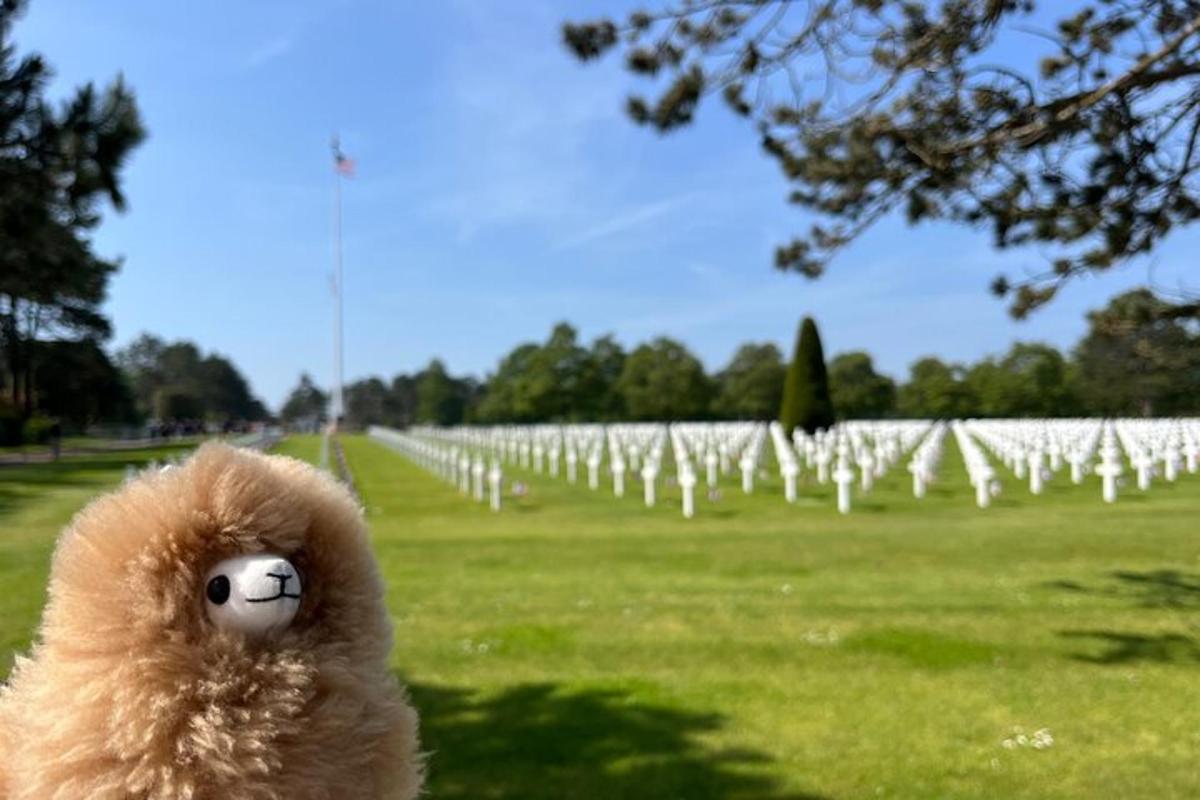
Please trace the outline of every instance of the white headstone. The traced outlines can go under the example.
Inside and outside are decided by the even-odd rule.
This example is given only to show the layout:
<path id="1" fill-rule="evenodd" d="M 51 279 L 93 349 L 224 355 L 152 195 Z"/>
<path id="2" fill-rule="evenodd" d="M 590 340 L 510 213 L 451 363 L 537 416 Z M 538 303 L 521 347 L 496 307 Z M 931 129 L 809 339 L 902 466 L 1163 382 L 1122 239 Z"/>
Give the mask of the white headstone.
<path id="1" fill-rule="evenodd" d="M 482 458 L 477 457 L 473 463 L 471 469 L 473 488 L 473 495 L 475 500 L 481 502 L 485 499 L 484 492 L 484 477 L 485 467 Z"/>
<path id="2" fill-rule="evenodd" d="M 503 476 L 498 461 L 493 461 L 488 473 L 488 480 L 490 492 L 490 506 L 492 511 L 499 511 L 501 508 L 501 500 Z"/>
<path id="3" fill-rule="evenodd" d="M 718 476 L 719 456 L 710 448 L 705 455 L 706 479 L 706 483 L 709 488 L 716 487 L 718 480 Z"/>
<path id="4" fill-rule="evenodd" d="M 926 483 L 924 466 L 920 460 L 914 458 L 908 465 L 908 469 L 911 473 L 913 477 L 913 494 L 915 498 L 920 499 L 924 497 L 926 493 Z"/>
<path id="5" fill-rule="evenodd" d="M 644 502 L 647 507 L 653 507 L 656 500 L 656 488 L 655 483 L 658 470 L 657 465 L 653 463 L 650 459 L 647 459 L 642 468 L 641 475 L 643 480 L 644 494 Z"/>
<path id="6" fill-rule="evenodd" d="M 785 498 L 788 503 L 794 503 L 797 499 L 797 477 L 799 473 L 799 466 L 793 459 L 786 459 L 780 466 L 780 470 L 784 481 L 785 489 Z"/>
<path id="7" fill-rule="evenodd" d="M 1116 444 L 1110 430 L 1106 432 L 1106 436 L 1100 452 L 1101 458 L 1101 464 L 1094 470 L 1102 477 L 1102 496 L 1105 503 L 1115 503 L 1117 496 L 1117 480 L 1123 471 L 1120 463 Z"/>
<path id="8" fill-rule="evenodd" d="M 753 492 L 753 481 L 754 459 L 747 455 L 739 459 L 739 464 L 742 474 L 742 488 L 744 493 L 749 494 Z"/>
<path id="9" fill-rule="evenodd" d="M 682 491 L 682 512 L 684 517 L 691 519 L 694 515 L 695 507 L 694 492 L 697 481 L 697 479 L 688 462 L 684 462 L 684 468 L 680 471 L 678 480 Z"/>
<path id="10" fill-rule="evenodd" d="M 869 493 L 873 487 L 873 483 L 875 476 L 875 462 L 871 451 L 864 448 L 860 454 L 861 458 L 859 462 L 861 481 L 861 488 L 864 493 Z"/>
<path id="11" fill-rule="evenodd" d="M 975 484 L 977 508 L 987 508 L 990 504 L 992 484 L 992 479 L 994 476 L 994 471 L 989 467 L 985 466 L 978 470 L 975 477 Z"/>
<path id="12" fill-rule="evenodd" d="M 588 485 L 591 490 L 596 490 L 599 486 L 599 469 L 601 458 L 599 450 L 594 450 L 587 456 L 588 481 Z"/>
<path id="13" fill-rule="evenodd" d="M 570 484 L 575 484 L 577 481 L 577 470 L 578 456 L 575 448 L 569 448 L 566 453 L 566 457 L 567 479 Z"/>
<path id="14" fill-rule="evenodd" d="M 849 464 L 847 455 L 844 451 L 839 453 L 837 464 L 832 476 L 837 486 L 837 505 L 839 513 L 846 514 L 851 510 L 851 488 L 855 478 L 854 473 Z"/>
<path id="15" fill-rule="evenodd" d="M 1040 495 L 1042 492 L 1044 475 L 1043 454 L 1038 448 L 1030 451 L 1027 457 L 1029 468 L 1029 484 L 1030 492 L 1035 495 Z"/>

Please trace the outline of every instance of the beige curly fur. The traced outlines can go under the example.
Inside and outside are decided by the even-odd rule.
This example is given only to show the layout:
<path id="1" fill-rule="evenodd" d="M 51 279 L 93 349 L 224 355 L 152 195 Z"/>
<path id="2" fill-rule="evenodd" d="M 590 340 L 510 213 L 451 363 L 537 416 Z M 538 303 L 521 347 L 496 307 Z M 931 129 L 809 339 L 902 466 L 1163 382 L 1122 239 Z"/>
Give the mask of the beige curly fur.
<path id="1" fill-rule="evenodd" d="M 37 643 L 30 657 L 19 659 L 7 686 L 0 690 L 0 800 L 407 800 L 418 795 L 422 777 L 416 714 L 386 665 L 392 642 L 382 583 L 356 503 L 340 484 L 299 461 L 208 443 L 179 468 L 145 474 L 82 510 L 60 538 L 53 560 L 48 599 Z M 257 644 L 212 626 L 205 615 L 203 582 L 208 568 L 228 556 L 256 551 L 287 556 L 305 580 L 300 609 L 289 629 Z"/>

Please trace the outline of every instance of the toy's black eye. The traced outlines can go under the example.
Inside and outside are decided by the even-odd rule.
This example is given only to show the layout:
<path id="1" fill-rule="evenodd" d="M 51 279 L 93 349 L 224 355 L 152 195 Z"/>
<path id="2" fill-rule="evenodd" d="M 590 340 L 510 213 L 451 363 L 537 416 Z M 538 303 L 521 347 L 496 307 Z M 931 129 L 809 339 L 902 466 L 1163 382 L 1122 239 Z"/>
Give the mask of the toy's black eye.
<path id="1" fill-rule="evenodd" d="M 207 585 L 206 592 L 208 600 L 216 605 L 223 605 L 229 598 L 231 590 L 231 585 L 227 576 L 223 575 L 217 575 L 210 580 Z"/>

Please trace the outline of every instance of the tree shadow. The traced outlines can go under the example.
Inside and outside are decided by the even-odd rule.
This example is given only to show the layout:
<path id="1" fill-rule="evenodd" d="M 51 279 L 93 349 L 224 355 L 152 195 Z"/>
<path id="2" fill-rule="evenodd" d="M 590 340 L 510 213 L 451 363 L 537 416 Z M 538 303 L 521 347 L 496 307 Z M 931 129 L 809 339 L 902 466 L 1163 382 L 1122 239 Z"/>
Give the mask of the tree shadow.
<path id="1" fill-rule="evenodd" d="M 1046 583 L 1045 587 L 1072 592 L 1127 599 L 1144 608 L 1187 609 L 1200 609 L 1200 574 L 1171 569 L 1161 569 L 1144 572 L 1128 571 L 1115 571 L 1108 573 L 1109 583 L 1101 585 L 1091 586 L 1070 580 L 1059 580 Z"/>
<path id="2" fill-rule="evenodd" d="M 1200 643 L 1193 638 L 1182 634 L 1172 633 L 1149 635 L 1103 630 L 1067 630 L 1057 633 L 1064 638 L 1078 640 L 1093 640 L 1106 648 L 1098 653 L 1076 653 L 1071 656 L 1074 660 L 1101 665 L 1122 665 L 1135 663 L 1190 664 L 1200 663 Z"/>
<path id="3" fill-rule="evenodd" d="M 823 800 L 815 795 L 787 791 L 764 769 L 772 762 L 767 754 L 747 750 L 713 748 L 702 741 L 703 735 L 719 730 L 726 722 L 720 715 L 683 710 L 636 701 L 622 690 L 570 690 L 554 684 L 515 685 L 495 693 L 432 685 L 410 685 L 414 703 L 421 714 L 422 747 L 429 753 L 429 797 L 435 800 L 543 800 L 570 798 L 593 800 L 662 800 L 669 797 L 696 800 Z"/>
<path id="4" fill-rule="evenodd" d="M 139 471 L 154 462 L 161 462 L 188 454 L 189 446 L 172 444 L 150 449 L 112 450 L 94 454 L 66 456 L 57 462 L 0 465 L 0 514 L 7 513 L 23 502 L 40 498 L 42 488 L 62 488 L 92 486 L 99 490 L 111 485 L 115 476 L 120 476 L 128 467 Z"/>

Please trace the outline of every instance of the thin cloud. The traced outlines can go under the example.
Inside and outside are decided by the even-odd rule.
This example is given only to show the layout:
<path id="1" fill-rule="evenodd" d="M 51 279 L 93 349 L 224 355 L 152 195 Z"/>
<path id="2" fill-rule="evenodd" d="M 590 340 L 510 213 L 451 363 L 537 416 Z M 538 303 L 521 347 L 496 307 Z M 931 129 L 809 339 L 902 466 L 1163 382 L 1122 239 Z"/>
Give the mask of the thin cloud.
<path id="1" fill-rule="evenodd" d="M 619 176 L 600 174 L 591 153 L 598 139 L 610 144 L 613 136 L 634 136 L 619 111 L 623 92 L 621 76 L 574 68 L 555 34 L 560 13 L 551 5 L 462 2 L 455 5 L 462 44 L 442 54 L 444 68 L 436 72 L 441 100 L 436 113 L 446 133 L 438 141 L 444 157 L 436 167 L 440 189 L 421 204 L 423 213 L 454 225 L 461 243 L 500 229 L 526 229 L 550 243 L 611 214 Z"/>
<path id="2" fill-rule="evenodd" d="M 684 194 L 635 207 L 584 230 L 555 244 L 554 250 L 563 250 L 622 233 L 670 213 L 692 199 L 692 194 Z"/>
<path id="3" fill-rule="evenodd" d="M 296 37 L 292 35 L 283 35 L 270 40 L 262 44 L 248 55 L 244 62 L 244 67 L 252 69 L 262 66 L 290 52 L 296 44 Z"/>

